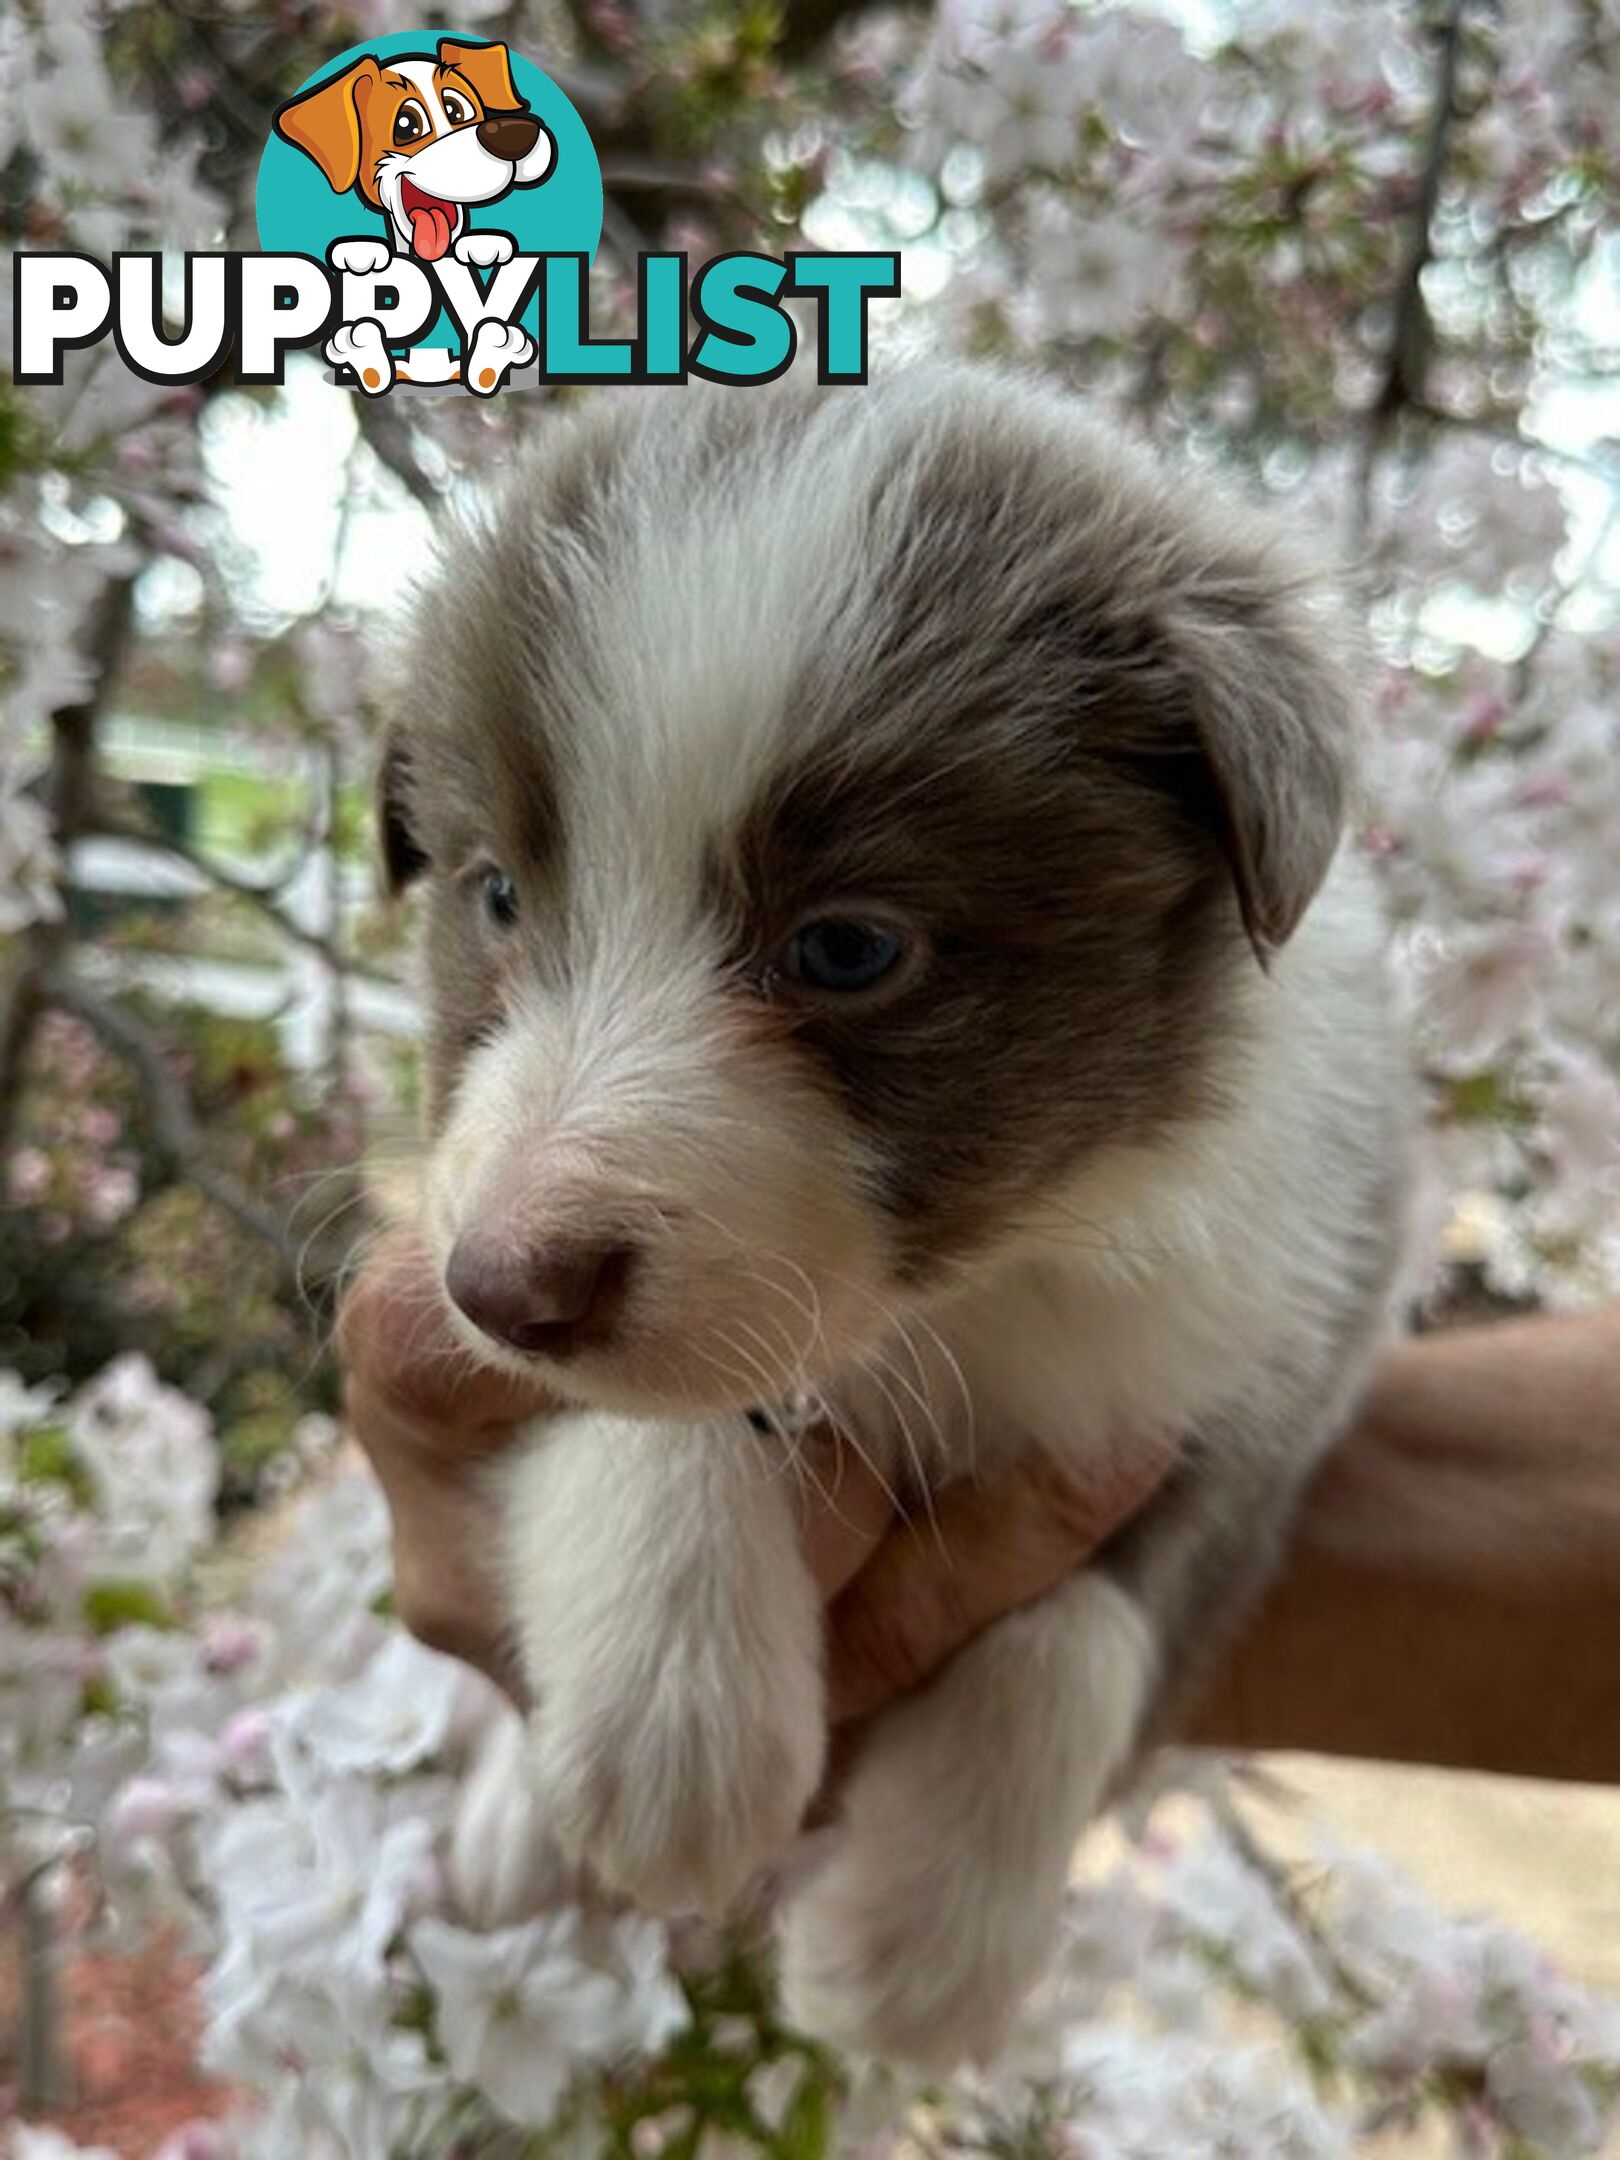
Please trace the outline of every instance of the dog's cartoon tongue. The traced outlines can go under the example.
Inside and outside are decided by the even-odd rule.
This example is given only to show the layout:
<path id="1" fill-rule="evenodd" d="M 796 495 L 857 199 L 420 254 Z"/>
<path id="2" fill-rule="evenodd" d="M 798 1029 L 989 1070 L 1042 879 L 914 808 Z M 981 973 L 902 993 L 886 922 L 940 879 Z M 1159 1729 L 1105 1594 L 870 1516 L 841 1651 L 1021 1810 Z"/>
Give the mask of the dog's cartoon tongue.
<path id="1" fill-rule="evenodd" d="M 444 255 L 450 246 L 455 220 L 454 207 L 427 193 L 408 178 L 402 184 L 401 203 L 412 228 L 412 250 L 424 260 L 435 261 Z"/>

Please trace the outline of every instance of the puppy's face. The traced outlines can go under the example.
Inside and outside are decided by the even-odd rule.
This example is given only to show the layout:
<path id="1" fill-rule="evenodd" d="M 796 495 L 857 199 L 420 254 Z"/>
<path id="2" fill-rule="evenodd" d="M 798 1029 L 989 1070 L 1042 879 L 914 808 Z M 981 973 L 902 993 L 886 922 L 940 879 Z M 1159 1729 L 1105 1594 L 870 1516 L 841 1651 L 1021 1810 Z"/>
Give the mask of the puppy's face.
<path id="1" fill-rule="evenodd" d="M 452 1301 L 486 1352 L 535 1366 L 572 1397 L 634 1410 L 762 1404 L 860 1361 L 904 1314 L 982 1276 L 1099 1149 L 1153 1139 L 1206 1103 L 1235 990 L 1298 921 L 1338 842 L 1345 710 L 1314 619 L 1242 516 L 1183 504 L 1172 480 L 1093 433 L 1063 402 L 969 374 L 850 392 L 643 396 L 559 427 L 480 530 L 447 544 L 444 573 L 422 603 L 382 780 L 385 848 L 395 884 L 425 880 L 431 1127 L 426 1216 Z"/>

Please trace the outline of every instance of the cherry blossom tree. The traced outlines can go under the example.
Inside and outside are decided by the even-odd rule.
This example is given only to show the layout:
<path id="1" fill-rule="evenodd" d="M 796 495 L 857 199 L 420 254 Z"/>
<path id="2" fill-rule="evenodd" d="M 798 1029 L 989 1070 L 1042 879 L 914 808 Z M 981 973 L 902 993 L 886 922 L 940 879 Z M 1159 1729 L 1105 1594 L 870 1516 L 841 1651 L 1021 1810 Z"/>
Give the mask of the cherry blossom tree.
<path id="1" fill-rule="evenodd" d="M 0 1609 L 0 1889 L 32 1928 L 37 2087 L 45 2073 L 50 1919 L 73 1885 L 104 1928 L 177 1927 L 207 1960 L 205 2057 L 251 2100 L 170 2155 L 440 2152 L 1131 2155 L 1346 2152 L 1367 2127 L 1439 2119 L 1460 2154 L 1598 2153 L 1620 2089 L 1618 2017 L 1498 1926 L 1439 1915 L 1373 1855 L 1328 1853 L 1303 1877 L 1257 1846 L 1231 1782 L 1179 1765 L 1171 1794 L 1144 1796 L 1118 1871 L 1077 1889 L 1054 1973 L 1000 2072 L 917 2099 L 779 2029 L 754 1948 L 599 1907 L 561 1867 L 538 1867 L 520 1914 L 477 1872 L 493 1809 L 515 1806 L 513 1717 L 482 1683 L 411 1644 L 390 1617 L 381 1501 L 312 1416 L 331 1396 L 307 1334 L 365 1228 L 357 1162 L 404 1093 L 406 1060 L 372 1019 L 398 979 L 396 930 L 358 896 L 368 742 L 365 556 L 408 554 L 431 511 L 548 423 L 548 398 L 350 400 L 301 363 L 280 395 L 217 377 L 181 391 L 146 384 L 101 347 L 69 355 L 63 386 L 0 394 L 0 1365 Z M 1368 777 L 1357 839 L 1382 865 L 1430 1109 L 1416 1303 L 1433 1320 L 1466 1301 L 1569 1301 L 1615 1286 L 1620 1155 L 1620 535 L 1620 9 L 1613 0 L 937 0 L 933 8 L 842 0 L 443 0 L 434 26 L 508 38 L 567 88 L 598 144 L 608 199 L 594 298 L 605 322 L 629 312 L 644 247 L 895 246 L 904 288 L 878 325 L 891 364 L 922 348 L 988 356 L 1058 375 L 1189 464 L 1232 468 L 1298 525 L 1302 552 L 1334 551 L 1365 636 Z M 414 22 L 401 1 L 17 0 L 0 18 L 0 235 L 8 249 L 253 246 L 252 185 L 274 105 L 336 49 Z M 112 755 L 120 715 L 180 710 L 271 771 L 258 868 L 165 826 Z M 292 577 L 255 543 L 232 477 L 308 438 L 325 446 L 330 500 Z M 187 990 L 220 951 L 246 951 L 320 1021 L 301 1057 Z M 225 1603 L 212 1588 L 223 1439 L 227 1501 L 295 1486 L 294 1521 Z M 163 915 L 100 930 L 84 902 L 86 850 L 115 842 L 170 876 Z M 14 2133 L 19 2154 L 67 2151 L 42 2124 Z"/>

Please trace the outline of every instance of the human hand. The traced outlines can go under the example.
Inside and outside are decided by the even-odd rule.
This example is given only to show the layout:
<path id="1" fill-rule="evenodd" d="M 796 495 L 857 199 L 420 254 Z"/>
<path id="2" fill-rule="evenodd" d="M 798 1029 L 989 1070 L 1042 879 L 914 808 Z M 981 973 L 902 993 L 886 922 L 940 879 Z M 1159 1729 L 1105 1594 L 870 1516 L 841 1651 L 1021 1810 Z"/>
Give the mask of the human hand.
<path id="1" fill-rule="evenodd" d="M 1620 1545 L 1620 1304 L 1578 1314 L 1528 1319 L 1403 1342 L 1387 1358 L 1356 1424 L 1316 1478 L 1280 1581 L 1197 1705 L 1192 1738 L 1217 1746 L 1304 1748 L 1584 1780 L 1620 1781 L 1620 1742 L 1611 1658 Z M 1075 1490 L 1041 1467 L 941 1495 L 936 1524 L 895 1525 L 887 1493 L 862 1463 L 832 1450 L 804 1507 L 805 1552 L 829 1609 L 829 1698 L 834 1721 L 853 1724 L 922 1682 L 989 1622 L 1054 1587 L 1149 1497 L 1166 1462 Z M 393 1516 L 398 1611 L 421 1638 L 483 1667 L 518 1695 L 489 1564 L 495 1522 L 478 1471 L 509 1442 L 518 1422 L 554 1407 L 547 1394 L 481 1368 L 451 1334 L 430 1261 L 403 1233 L 383 1243 L 348 1296 L 340 1326 L 351 1421 L 380 1476 Z"/>
<path id="2" fill-rule="evenodd" d="M 1173 1460 L 1164 1444 L 1140 1445 L 1088 1482 L 1063 1478 L 1041 1461 L 995 1479 L 951 1488 L 921 1520 L 896 1523 L 889 1488 L 847 1445 L 809 1438 L 798 1488 L 806 1561 L 828 1607 L 828 1712 L 835 1723 L 854 1725 L 927 1680 L 952 1654 L 1008 1612 L 1037 1599 L 1082 1566 L 1103 1540 L 1148 1499 Z M 525 1421 L 559 1407 L 548 1391 L 480 1365 L 451 1328 L 431 1259 L 411 1232 L 399 1230 L 380 1242 L 345 1299 L 338 1328 L 350 1425 L 373 1462 L 391 1510 L 397 1611 L 413 1634 L 487 1671 L 520 1700 L 523 1689 L 505 1629 L 491 1558 L 497 1545 L 494 1502 L 482 1473 Z"/>

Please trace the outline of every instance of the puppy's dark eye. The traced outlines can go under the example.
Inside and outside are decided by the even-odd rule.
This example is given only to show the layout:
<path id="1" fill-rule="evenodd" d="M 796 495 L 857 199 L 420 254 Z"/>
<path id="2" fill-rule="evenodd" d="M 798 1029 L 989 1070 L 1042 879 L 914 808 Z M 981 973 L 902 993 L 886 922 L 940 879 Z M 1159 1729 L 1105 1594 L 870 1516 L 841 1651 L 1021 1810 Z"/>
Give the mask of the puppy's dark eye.
<path id="1" fill-rule="evenodd" d="M 429 132 L 428 119 L 424 108 L 417 100 L 408 100 L 401 106 L 394 119 L 392 137 L 395 146 L 404 146 L 422 140 Z"/>
<path id="2" fill-rule="evenodd" d="M 900 933 L 887 925 L 857 918 L 827 917 L 808 922 L 791 938 L 782 955 L 781 970 L 791 980 L 809 989 L 836 994 L 856 993 L 876 987 L 897 970 L 906 953 L 906 941 Z"/>
<path id="3" fill-rule="evenodd" d="M 514 882 L 508 874 L 496 866 L 492 866 L 484 872 L 481 884 L 481 899 L 485 914 L 493 924 L 502 929 L 509 928 L 516 922 L 519 910 L 518 895 Z"/>
<path id="4" fill-rule="evenodd" d="M 469 103 L 456 92 L 444 90 L 441 100 L 446 117 L 452 127 L 459 127 L 473 120 L 475 116 Z"/>

